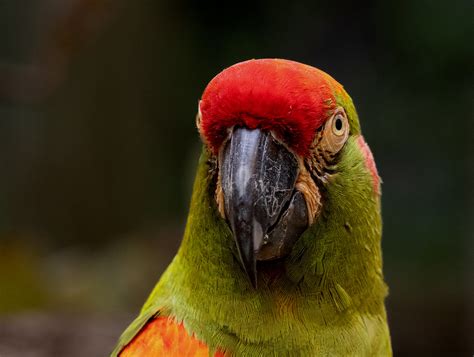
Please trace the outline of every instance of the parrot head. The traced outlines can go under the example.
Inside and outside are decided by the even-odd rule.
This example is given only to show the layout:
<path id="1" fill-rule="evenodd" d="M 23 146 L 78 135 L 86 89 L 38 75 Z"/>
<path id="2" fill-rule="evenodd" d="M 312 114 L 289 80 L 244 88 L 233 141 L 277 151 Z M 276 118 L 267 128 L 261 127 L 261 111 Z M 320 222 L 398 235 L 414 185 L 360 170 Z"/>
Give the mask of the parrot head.
<path id="1" fill-rule="evenodd" d="M 344 218 L 344 212 L 349 212 L 351 201 L 345 198 L 356 192 L 357 180 L 366 181 L 350 170 L 361 165 L 365 167 L 365 172 L 372 182 L 368 189 L 366 184 L 361 192 L 368 191 L 369 199 L 378 201 L 379 191 L 379 179 L 371 154 L 360 133 L 359 121 L 351 99 L 340 84 L 327 74 L 313 67 L 292 61 L 276 59 L 263 59 L 242 62 L 226 69 L 211 80 L 200 99 L 196 122 L 202 139 L 215 163 L 215 183 L 214 198 L 219 214 L 227 223 L 234 237 L 239 259 L 253 286 L 257 286 L 257 272 L 260 265 L 285 259 L 294 251 L 297 244 L 300 252 L 311 249 L 318 237 L 301 242 L 300 237 L 311 227 L 324 224 L 327 216 L 340 215 L 337 221 L 342 231 L 346 233 L 352 229 L 350 221 Z"/>
<path id="2" fill-rule="evenodd" d="M 199 102 L 196 123 L 204 145 L 197 169 L 186 228 L 179 251 L 147 300 L 140 315 L 124 334 L 118 349 L 132 341 L 142 350 L 148 337 L 136 340 L 137 330 L 152 331 L 153 322 L 177 320 L 190 337 L 199 339 L 201 345 L 209 349 L 205 354 L 246 356 L 275 355 L 330 355 L 391 356 L 391 347 L 384 302 L 388 289 L 383 280 L 381 244 L 380 181 L 371 152 L 361 134 L 358 117 L 351 99 L 340 84 L 327 74 L 308 65 L 281 59 L 262 59 L 242 62 L 225 69 L 209 82 Z M 174 328 L 149 335 L 158 348 L 185 346 Z"/>

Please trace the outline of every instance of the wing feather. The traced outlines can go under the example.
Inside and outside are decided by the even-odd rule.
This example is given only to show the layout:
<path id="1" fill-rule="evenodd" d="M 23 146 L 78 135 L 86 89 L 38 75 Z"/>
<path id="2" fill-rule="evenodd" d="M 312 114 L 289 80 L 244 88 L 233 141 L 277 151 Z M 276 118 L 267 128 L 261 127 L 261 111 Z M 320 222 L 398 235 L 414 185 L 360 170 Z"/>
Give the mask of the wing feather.
<path id="1" fill-rule="evenodd" d="M 200 341 L 193 335 L 188 334 L 183 325 L 166 316 L 160 316 L 159 312 L 155 313 L 149 312 L 144 314 L 135 320 L 123 334 L 117 347 L 112 354 L 112 356 L 127 357 L 152 357 L 163 356 L 176 357 L 180 356 L 201 357 L 209 356 L 209 349 L 204 343 Z M 222 357 L 225 355 L 219 351 L 214 354 L 215 357 Z"/>

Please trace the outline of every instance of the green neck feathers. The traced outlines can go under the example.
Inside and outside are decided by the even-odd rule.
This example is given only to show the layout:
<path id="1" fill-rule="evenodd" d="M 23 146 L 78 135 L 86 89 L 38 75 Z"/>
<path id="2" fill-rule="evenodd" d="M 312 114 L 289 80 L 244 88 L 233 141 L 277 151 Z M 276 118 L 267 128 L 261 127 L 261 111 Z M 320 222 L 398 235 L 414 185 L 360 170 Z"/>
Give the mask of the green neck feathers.
<path id="1" fill-rule="evenodd" d="M 341 153 L 338 170 L 324 189 L 323 211 L 315 223 L 303 234 L 282 266 L 272 272 L 263 267 L 258 278 L 258 289 L 253 289 L 239 262 L 232 234 L 226 223 L 217 212 L 214 196 L 215 183 L 209 168 L 207 150 L 203 151 L 199 163 L 184 239 L 177 255 L 153 291 L 143 310 L 158 309 L 163 313 L 184 322 L 186 328 L 213 349 L 218 347 L 242 355 L 310 355 L 329 353 L 333 355 L 390 355 L 390 343 L 383 300 L 387 293 L 382 274 L 380 199 L 373 189 L 373 181 L 355 137 L 350 137 Z"/>

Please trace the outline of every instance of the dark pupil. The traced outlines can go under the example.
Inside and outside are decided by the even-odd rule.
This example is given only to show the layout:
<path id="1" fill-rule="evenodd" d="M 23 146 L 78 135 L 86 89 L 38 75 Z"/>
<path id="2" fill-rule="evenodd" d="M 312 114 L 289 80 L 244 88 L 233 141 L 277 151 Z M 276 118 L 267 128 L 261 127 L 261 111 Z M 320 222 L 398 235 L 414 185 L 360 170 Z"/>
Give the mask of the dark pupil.
<path id="1" fill-rule="evenodd" d="M 335 124 L 335 126 L 337 130 L 341 130 L 342 128 L 342 120 L 339 118 L 337 118 Z"/>

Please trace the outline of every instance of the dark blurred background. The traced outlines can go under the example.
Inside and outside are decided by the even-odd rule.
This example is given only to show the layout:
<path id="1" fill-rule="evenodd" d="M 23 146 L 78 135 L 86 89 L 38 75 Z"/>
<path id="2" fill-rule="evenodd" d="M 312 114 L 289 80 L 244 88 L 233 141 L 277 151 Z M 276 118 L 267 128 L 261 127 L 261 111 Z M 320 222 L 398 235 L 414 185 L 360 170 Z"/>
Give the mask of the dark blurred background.
<path id="1" fill-rule="evenodd" d="M 474 6 L 472 1 L 300 1 L 280 3 L 273 1 L 243 1 L 226 4 L 216 1 L 25 0 L 0 2 L 0 356 L 105 356 L 111 349 L 116 339 L 135 314 L 176 251 L 182 235 L 200 143 L 194 124 L 197 102 L 207 82 L 223 68 L 248 58 L 277 57 L 292 59 L 321 68 L 342 82 L 356 103 L 365 135 L 374 153 L 383 182 L 384 249 L 385 273 L 391 291 L 387 302 L 395 356 L 473 355 L 474 351 L 474 151 L 473 68 Z"/>

